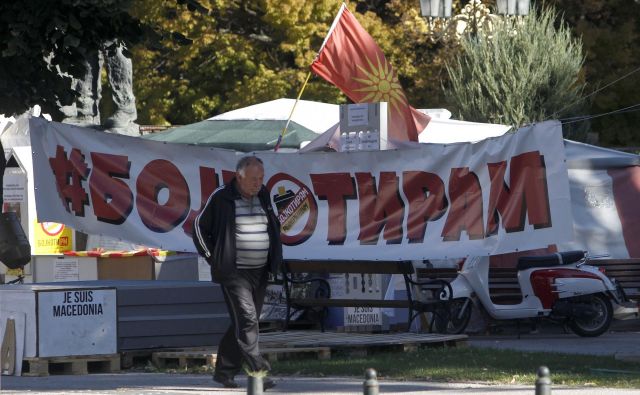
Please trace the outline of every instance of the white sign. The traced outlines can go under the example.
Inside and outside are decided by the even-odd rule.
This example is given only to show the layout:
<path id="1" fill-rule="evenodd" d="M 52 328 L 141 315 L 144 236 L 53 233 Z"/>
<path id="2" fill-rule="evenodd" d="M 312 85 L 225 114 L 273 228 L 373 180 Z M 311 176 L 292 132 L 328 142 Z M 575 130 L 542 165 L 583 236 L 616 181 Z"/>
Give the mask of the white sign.
<path id="1" fill-rule="evenodd" d="M 369 124 L 369 104 L 351 104 L 348 108 L 347 112 L 348 122 L 347 120 L 349 126 L 361 126 Z"/>
<path id="2" fill-rule="evenodd" d="M 572 238 L 573 233 L 569 187 L 560 122 L 548 121 L 525 128 L 515 133 L 474 143 L 444 144 L 424 144 L 410 149 L 337 153 L 255 153 L 265 162 L 265 187 L 275 202 L 273 208 L 284 227 L 281 235 L 286 259 L 350 259 L 417 260 L 500 254 L 546 247 Z M 32 118 L 30 122 L 38 217 L 40 221 L 60 222 L 86 233 L 111 235 L 148 246 L 178 251 L 196 251 L 191 238 L 193 220 L 216 187 L 233 179 L 236 162 L 244 154 L 226 150 L 152 141 Z"/>
<path id="3" fill-rule="evenodd" d="M 63 259 L 55 259 L 53 269 L 53 282 L 75 281 L 79 280 L 79 263 L 77 259 L 61 258 Z"/>
<path id="4" fill-rule="evenodd" d="M 369 109 L 368 108 L 369 104 L 352 104 L 347 107 L 348 109 L 348 126 L 363 126 L 369 124 L 368 113 Z"/>
<path id="5" fill-rule="evenodd" d="M 20 168 L 6 168 L 3 180 L 3 199 L 5 203 L 26 203 L 26 190 L 27 176 Z"/>
<path id="6" fill-rule="evenodd" d="M 66 356 L 75 355 L 101 355 L 117 353 L 117 335 L 116 290 L 111 288 L 71 288 L 66 290 L 46 291 L 38 291 L 37 295 L 38 327 L 38 357 Z"/>
<path id="7" fill-rule="evenodd" d="M 340 106 L 340 143 L 341 151 L 356 151 L 379 150 L 386 147 L 386 126 L 387 102 L 379 103 L 349 104 Z M 381 140 L 385 140 L 383 144 L 381 146 Z"/>
<path id="8" fill-rule="evenodd" d="M 373 325 L 378 326 L 383 325 L 383 321 L 382 317 L 381 308 L 369 307 L 346 307 L 344 310 L 344 326 L 369 326 Z"/>

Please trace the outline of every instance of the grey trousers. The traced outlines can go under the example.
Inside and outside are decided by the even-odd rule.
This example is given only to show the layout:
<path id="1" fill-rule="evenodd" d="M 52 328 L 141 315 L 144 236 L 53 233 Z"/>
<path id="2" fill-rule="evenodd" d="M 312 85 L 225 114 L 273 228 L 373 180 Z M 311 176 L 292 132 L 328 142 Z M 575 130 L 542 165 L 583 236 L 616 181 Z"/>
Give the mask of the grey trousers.
<path id="1" fill-rule="evenodd" d="M 238 276 L 232 279 L 226 280 L 220 284 L 222 289 L 231 321 L 231 324 L 219 344 L 215 370 L 215 377 L 232 379 L 241 370 L 243 361 L 250 371 L 270 370 L 270 365 L 260 356 L 258 343 L 259 333 L 259 317 L 263 305 L 268 275 L 267 267 L 258 269 L 238 270 Z"/>

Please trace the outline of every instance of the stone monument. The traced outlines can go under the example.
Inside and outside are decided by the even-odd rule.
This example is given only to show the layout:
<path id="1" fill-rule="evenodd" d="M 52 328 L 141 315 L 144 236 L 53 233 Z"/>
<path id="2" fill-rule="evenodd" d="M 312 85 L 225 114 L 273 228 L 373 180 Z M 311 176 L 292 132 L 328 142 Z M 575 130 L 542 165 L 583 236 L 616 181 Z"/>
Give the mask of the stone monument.
<path id="1" fill-rule="evenodd" d="M 108 132 L 136 136 L 140 136 L 139 127 L 135 122 L 137 118 L 137 113 L 133 91 L 132 60 L 124 55 L 122 46 L 110 42 L 105 44 L 103 50 L 91 52 L 84 61 L 85 73 L 82 77 L 73 76 L 72 87 L 79 95 L 73 104 L 60 107 L 64 117 L 63 122 L 77 125 L 100 128 Z M 106 67 L 108 81 L 112 91 L 112 98 L 115 105 L 115 112 L 102 123 L 99 108 L 102 91 L 100 72 L 104 64 Z"/>

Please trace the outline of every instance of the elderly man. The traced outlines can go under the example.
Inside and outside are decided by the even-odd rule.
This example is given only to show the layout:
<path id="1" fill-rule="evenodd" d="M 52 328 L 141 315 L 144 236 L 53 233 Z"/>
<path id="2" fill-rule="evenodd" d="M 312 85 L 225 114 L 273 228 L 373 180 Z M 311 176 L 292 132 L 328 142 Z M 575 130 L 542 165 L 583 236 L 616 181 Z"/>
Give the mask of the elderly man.
<path id="1" fill-rule="evenodd" d="M 270 364 L 260 356 L 258 344 L 258 322 L 263 303 L 269 272 L 277 274 L 282 258 L 282 246 L 280 240 L 280 225 L 273 211 L 269 195 L 263 184 L 264 170 L 262 161 L 254 156 L 247 156 L 239 160 L 236 167 L 236 177 L 229 183 L 215 190 L 199 215 L 195 219 L 193 237 L 195 246 L 211 267 L 213 281 L 219 283 L 223 292 L 232 323 L 219 344 L 214 376 L 214 380 L 227 388 L 239 387 L 233 378 L 239 373 L 244 361 L 250 374 L 261 371 L 270 371 Z M 262 383 L 265 390 L 275 386 L 275 381 L 266 378 Z"/>

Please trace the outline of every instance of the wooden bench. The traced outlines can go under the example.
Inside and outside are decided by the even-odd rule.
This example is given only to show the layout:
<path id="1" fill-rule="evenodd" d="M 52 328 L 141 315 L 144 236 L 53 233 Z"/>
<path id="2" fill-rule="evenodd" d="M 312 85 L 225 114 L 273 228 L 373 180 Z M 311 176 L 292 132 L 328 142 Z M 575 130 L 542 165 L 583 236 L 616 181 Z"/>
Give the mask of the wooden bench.
<path id="1" fill-rule="evenodd" d="M 407 328 L 410 328 L 412 322 L 420 313 L 432 311 L 441 303 L 437 297 L 427 298 L 416 298 L 413 290 L 431 286 L 434 291 L 432 297 L 445 287 L 449 287 L 448 282 L 441 279 L 429 280 L 413 280 L 414 268 L 410 261 L 334 261 L 286 260 L 283 265 L 283 285 L 285 292 L 287 307 L 284 331 L 288 328 L 293 309 L 301 309 L 322 308 L 323 315 L 320 320 L 321 330 L 324 331 L 324 318 L 329 307 L 368 307 L 391 308 L 406 308 L 408 312 Z M 406 299 L 400 300 L 366 299 L 355 299 L 346 297 L 332 298 L 331 287 L 325 276 L 332 273 L 365 274 L 399 274 L 403 275 L 406 291 Z M 299 297 L 293 294 L 293 287 L 298 284 L 313 284 L 317 285 L 312 295 L 305 297 Z M 308 278 L 299 278 L 302 273 L 317 276 Z"/>
<path id="2" fill-rule="evenodd" d="M 515 304 L 520 303 L 522 296 L 521 290 L 517 278 L 517 273 L 515 268 L 495 268 L 491 267 L 489 271 L 489 293 L 493 302 L 497 304 Z M 453 267 L 430 267 L 426 268 L 416 268 L 417 279 L 420 281 L 440 279 L 449 282 L 456 278 L 458 274 L 458 269 Z"/>
<path id="3" fill-rule="evenodd" d="M 616 280 L 620 285 L 627 296 L 631 299 L 640 299 L 640 259 L 597 259 L 595 260 L 589 260 L 587 264 L 603 268 L 608 277 Z M 492 267 L 489 271 L 489 290 L 491 298 L 496 304 L 515 304 L 520 303 L 522 296 L 521 290 L 517 278 L 517 270 L 514 268 L 498 268 Z M 416 271 L 418 280 L 433 279 L 440 279 L 451 282 L 457 275 L 457 268 L 418 268 Z"/>
<path id="4" fill-rule="evenodd" d="M 605 270 L 605 274 L 610 278 L 615 279 L 617 283 L 621 286 L 625 294 L 631 299 L 636 300 L 640 299 L 640 259 L 634 258 L 629 259 L 599 259 L 589 260 L 588 264 L 602 268 Z"/>

